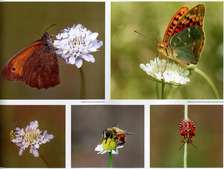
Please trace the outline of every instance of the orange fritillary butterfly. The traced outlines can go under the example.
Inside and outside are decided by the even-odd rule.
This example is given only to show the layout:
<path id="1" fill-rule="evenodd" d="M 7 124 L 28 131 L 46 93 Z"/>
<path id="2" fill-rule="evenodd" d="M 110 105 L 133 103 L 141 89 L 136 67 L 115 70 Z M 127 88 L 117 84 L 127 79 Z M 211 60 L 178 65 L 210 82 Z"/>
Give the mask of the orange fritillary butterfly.
<path id="1" fill-rule="evenodd" d="M 163 42 L 157 44 L 158 52 L 164 55 L 169 58 L 178 62 L 181 64 L 189 65 L 190 64 L 197 64 L 200 58 L 200 55 L 202 51 L 204 45 L 205 39 L 205 35 L 203 29 L 203 21 L 205 14 L 205 6 L 202 4 L 200 4 L 190 9 L 186 6 L 181 7 L 174 15 L 171 20 L 166 30 L 163 40 Z"/>

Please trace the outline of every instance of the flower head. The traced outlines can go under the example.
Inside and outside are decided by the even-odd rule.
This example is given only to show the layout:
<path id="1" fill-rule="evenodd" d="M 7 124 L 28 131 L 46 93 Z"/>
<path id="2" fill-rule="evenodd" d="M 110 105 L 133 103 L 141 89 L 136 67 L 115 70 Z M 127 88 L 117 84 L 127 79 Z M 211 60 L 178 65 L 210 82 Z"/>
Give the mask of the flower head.
<path id="1" fill-rule="evenodd" d="M 38 128 L 39 127 L 38 122 L 38 121 L 31 121 L 29 125 L 24 128 L 20 129 L 19 127 L 16 127 L 15 132 L 15 137 L 10 141 L 20 147 L 19 155 L 21 156 L 23 151 L 30 146 L 30 153 L 37 157 L 39 156 L 39 153 L 37 149 L 39 148 L 41 144 L 45 144 L 47 142 L 51 142 L 49 141 L 55 137 L 51 134 L 47 134 L 47 130 L 44 131 L 43 135 L 41 135 L 42 130 L 41 132 Z"/>
<path id="2" fill-rule="evenodd" d="M 143 70 L 150 76 L 154 79 L 158 81 L 175 85 L 184 85 L 191 80 L 187 77 L 189 74 L 189 70 L 186 70 L 178 66 L 177 64 L 173 63 L 167 63 L 165 59 L 160 60 L 159 58 L 155 58 L 155 60 L 150 60 L 150 62 L 145 65 L 144 64 L 140 64 L 140 68 Z"/>
<path id="3" fill-rule="evenodd" d="M 112 154 L 116 154 L 117 156 L 118 152 L 118 148 L 123 148 L 123 146 L 117 146 L 117 144 L 115 140 L 113 139 L 108 138 L 107 140 L 103 140 L 102 144 L 97 145 L 97 148 L 96 146 L 95 151 L 99 151 L 98 154 L 105 154 L 107 152 L 112 152 Z"/>
<path id="4" fill-rule="evenodd" d="M 69 26 L 68 28 L 63 30 L 56 36 L 57 40 L 54 40 L 54 46 L 59 49 L 55 51 L 58 54 L 60 54 L 67 64 L 74 64 L 79 68 L 81 67 L 83 62 L 82 59 L 86 60 L 86 61 L 94 63 L 96 61 L 95 60 L 94 56 L 89 53 L 94 52 L 96 52 L 98 48 L 99 48 L 103 45 L 102 41 L 97 40 L 98 33 L 97 32 L 93 32 L 89 30 L 80 24 L 76 25 L 74 25 L 70 28 Z"/>

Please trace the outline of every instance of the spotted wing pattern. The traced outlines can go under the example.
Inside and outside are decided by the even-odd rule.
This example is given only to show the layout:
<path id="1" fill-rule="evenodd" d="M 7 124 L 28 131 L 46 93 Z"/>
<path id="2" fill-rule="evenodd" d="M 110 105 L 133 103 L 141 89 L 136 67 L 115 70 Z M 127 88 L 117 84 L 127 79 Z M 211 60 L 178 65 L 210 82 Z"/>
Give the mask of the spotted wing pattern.
<path id="1" fill-rule="evenodd" d="M 176 27 L 179 22 L 184 15 L 185 14 L 189 11 L 189 8 L 186 6 L 181 7 L 176 13 L 175 13 L 170 22 L 168 26 L 164 35 L 163 42 L 167 42 L 170 37 L 170 36 L 173 32 L 173 31 Z"/>
<path id="2" fill-rule="evenodd" d="M 170 37 L 174 36 L 174 35 L 187 27 L 194 25 L 197 25 L 202 28 L 203 31 L 203 21 L 205 14 L 205 6 L 202 4 L 200 4 L 194 7 L 183 16 L 181 17 L 179 21 L 174 28 L 172 33 L 171 33 Z M 170 38 L 169 39 L 170 41 Z"/>

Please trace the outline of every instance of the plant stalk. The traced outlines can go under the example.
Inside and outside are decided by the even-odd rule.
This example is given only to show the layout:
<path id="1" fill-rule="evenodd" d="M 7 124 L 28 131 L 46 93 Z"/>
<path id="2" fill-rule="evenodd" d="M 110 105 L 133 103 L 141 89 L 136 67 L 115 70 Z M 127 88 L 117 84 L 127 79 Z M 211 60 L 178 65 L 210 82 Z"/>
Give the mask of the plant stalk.
<path id="1" fill-rule="evenodd" d="M 39 151 L 39 155 L 42 160 L 47 166 L 48 168 L 52 168 L 51 167 L 49 164 L 44 158 Z"/>
<path id="2" fill-rule="evenodd" d="M 220 99 L 220 96 L 216 87 L 212 80 L 208 77 L 208 75 L 204 73 L 204 72 L 197 68 L 195 68 L 194 71 L 196 72 L 204 78 L 208 83 L 212 89 L 215 95 L 216 99 Z"/>
<path id="3" fill-rule="evenodd" d="M 112 152 L 109 152 L 110 165 L 110 168 L 113 168 L 112 159 Z"/>
<path id="4" fill-rule="evenodd" d="M 85 99 L 86 95 L 86 86 L 85 77 L 82 67 L 78 69 L 80 69 L 81 83 L 80 89 L 81 87 L 80 92 L 80 99 Z"/>
<path id="5" fill-rule="evenodd" d="M 184 158 L 183 156 L 184 160 L 183 158 L 184 162 L 183 160 L 184 164 L 184 168 L 187 168 L 187 143 L 185 143 L 184 146 Z M 184 108 L 184 119 L 188 118 L 188 105 L 185 105 Z"/>
<path id="6" fill-rule="evenodd" d="M 164 94 L 165 84 L 166 83 L 162 82 L 161 91 L 161 99 L 165 99 L 164 96 L 165 98 Z"/>

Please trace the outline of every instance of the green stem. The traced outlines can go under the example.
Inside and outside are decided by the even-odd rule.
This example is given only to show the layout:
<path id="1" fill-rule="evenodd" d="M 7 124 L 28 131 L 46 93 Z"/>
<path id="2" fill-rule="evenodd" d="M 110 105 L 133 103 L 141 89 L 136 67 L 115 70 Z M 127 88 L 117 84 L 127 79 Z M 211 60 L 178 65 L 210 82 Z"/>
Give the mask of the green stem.
<path id="1" fill-rule="evenodd" d="M 220 99 L 220 96 L 216 87 L 212 80 L 207 76 L 204 72 L 197 68 L 195 68 L 194 71 L 201 75 L 208 83 L 211 87 L 216 97 L 216 99 Z"/>
<path id="2" fill-rule="evenodd" d="M 165 95 L 167 100 L 168 98 L 169 100 L 169 94 L 172 88 L 172 85 L 168 85 L 166 88 Z"/>
<path id="3" fill-rule="evenodd" d="M 164 99 L 164 94 L 165 84 L 166 83 L 162 82 L 161 91 L 161 99 Z"/>
<path id="4" fill-rule="evenodd" d="M 158 81 L 157 83 L 156 81 L 156 93 L 158 100 L 160 98 L 159 85 Z"/>
<path id="5" fill-rule="evenodd" d="M 51 168 L 49 164 L 44 158 L 39 151 L 39 155 L 42 160 L 47 166 L 49 168 Z"/>
<path id="6" fill-rule="evenodd" d="M 109 152 L 110 165 L 110 168 L 113 168 L 112 161 L 112 152 Z"/>
<path id="7" fill-rule="evenodd" d="M 86 93 L 85 89 L 86 89 L 85 77 L 82 67 L 80 69 L 81 83 L 80 89 L 81 87 L 80 92 L 80 99 L 85 99 Z"/>
<path id="8" fill-rule="evenodd" d="M 187 168 L 187 143 L 185 143 L 184 148 L 184 168 Z"/>
<path id="9" fill-rule="evenodd" d="M 188 118 L 188 107 L 189 106 L 185 105 L 184 110 L 184 119 Z"/>
<path id="10" fill-rule="evenodd" d="M 184 168 L 187 168 L 187 143 L 185 143 L 184 148 Z M 189 106 L 185 105 L 184 110 L 184 119 L 188 118 L 188 107 Z"/>

